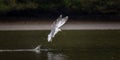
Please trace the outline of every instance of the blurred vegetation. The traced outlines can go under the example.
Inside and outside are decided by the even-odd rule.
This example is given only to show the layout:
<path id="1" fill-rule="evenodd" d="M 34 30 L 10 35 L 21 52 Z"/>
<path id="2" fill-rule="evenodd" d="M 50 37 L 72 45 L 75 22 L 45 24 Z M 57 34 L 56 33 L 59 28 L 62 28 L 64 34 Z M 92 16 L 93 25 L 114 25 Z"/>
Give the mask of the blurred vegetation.
<path id="1" fill-rule="evenodd" d="M 0 0 L 0 13 L 4 13 L 12 11 L 28 10 L 46 11 L 59 12 L 59 11 L 73 13 L 82 13 L 84 12 L 89 14 L 93 13 L 97 13 L 108 14 L 106 13 L 113 14 L 120 14 L 120 6 L 119 2 L 120 4 L 120 0 Z"/>

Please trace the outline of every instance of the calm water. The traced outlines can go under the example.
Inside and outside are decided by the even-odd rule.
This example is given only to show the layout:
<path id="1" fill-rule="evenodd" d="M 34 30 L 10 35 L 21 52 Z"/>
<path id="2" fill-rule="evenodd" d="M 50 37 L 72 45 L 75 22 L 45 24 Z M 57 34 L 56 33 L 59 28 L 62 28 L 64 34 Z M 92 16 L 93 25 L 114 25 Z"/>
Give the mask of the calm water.
<path id="1" fill-rule="evenodd" d="M 0 60 L 120 60 L 120 43 L 119 45 L 120 39 L 120 30 L 89 30 L 91 31 L 87 30 L 76 30 L 72 31 L 64 31 L 60 33 L 57 34 L 55 38 L 54 38 L 52 43 L 48 43 L 46 39 L 47 39 L 47 33 L 48 35 L 49 31 L 0 31 L 0 50 L 15 49 L 33 49 L 37 46 L 42 44 L 41 49 L 50 49 L 52 50 L 44 51 L 44 50 L 39 53 L 38 53 L 31 51 L 16 51 L 0 52 Z"/>

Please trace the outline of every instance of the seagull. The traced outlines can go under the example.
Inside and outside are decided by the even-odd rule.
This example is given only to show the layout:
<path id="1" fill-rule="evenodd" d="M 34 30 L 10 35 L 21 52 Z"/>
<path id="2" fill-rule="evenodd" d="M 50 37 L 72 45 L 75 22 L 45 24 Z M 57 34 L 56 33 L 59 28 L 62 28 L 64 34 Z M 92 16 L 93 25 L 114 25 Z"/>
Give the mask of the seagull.
<path id="1" fill-rule="evenodd" d="M 65 24 L 68 19 L 68 16 L 67 16 L 63 18 L 62 19 L 62 15 L 61 15 L 57 18 L 56 22 L 55 20 L 51 26 L 51 31 L 48 35 L 48 42 L 51 42 L 53 37 L 60 31 L 63 31 L 59 28 L 61 27 Z"/>

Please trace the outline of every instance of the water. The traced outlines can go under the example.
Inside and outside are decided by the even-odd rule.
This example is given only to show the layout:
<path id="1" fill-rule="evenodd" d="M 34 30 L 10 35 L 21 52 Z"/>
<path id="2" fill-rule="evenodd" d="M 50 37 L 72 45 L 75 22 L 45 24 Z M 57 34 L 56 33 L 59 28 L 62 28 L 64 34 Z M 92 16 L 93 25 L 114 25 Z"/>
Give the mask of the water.
<path id="1" fill-rule="evenodd" d="M 69 30 L 63 31 L 59 33 L 53 38 L 53 42 L 51 43 L 47 42 L 47 34 L 50 32 L 46 30 L 47 31 L 0 31 L 0 50 L 14 50 L 14 51 L 12 51 L 0 52 L 0 60 L 120 60 L 120 43 L 119 45 L 120 39 L 120 30 Z M 37 53 L 33 51 L 27 51 L 27 49 L 31 49 L 30 50 L 34 49 L 34 48 L 39 45 L 41 45 L 41 49 L 49 49 L 47 50 L 41 50 L 40 53 Z M 21 49 L 24 51 L 15 51 L 16 50 L 18 50 Z"/>
<path id="2" fill-rule="evenodd" d="M 37 54 L 33 52 L 23 52 L 25 51 L 21 52 L 23 51 L 19 52 L 0 52 L 0 59 L 3 60 L 119 60 L 120 58 L 120 51 L 110 51 L 112 50 L 108 51 L 100 51 L 96 50 L 96 52 L 93 48 L 93 50 L 81 50 L 83 51 L 77 50 L 73 50 L 59 51 L 51 51 L 53 52 L 45 51 L 40 52 L 42 53 Z"/>
<path id="3" fill-rule="evenodd" d="M 36 48 L 32 49 L 6 49 L 8 50 L 4 49 L 2 50 L 1 48 L 0 52 L 17 52 L 21 51 L 21 52 L 25 51 L 29 51 L 34 52 L 38 54 L 41 53 L 39 52 L 43 50 L 46 51 L 49 49 L 43 49 L 39 48 L 42 46 L 40 45 L 39 44 Z"/>

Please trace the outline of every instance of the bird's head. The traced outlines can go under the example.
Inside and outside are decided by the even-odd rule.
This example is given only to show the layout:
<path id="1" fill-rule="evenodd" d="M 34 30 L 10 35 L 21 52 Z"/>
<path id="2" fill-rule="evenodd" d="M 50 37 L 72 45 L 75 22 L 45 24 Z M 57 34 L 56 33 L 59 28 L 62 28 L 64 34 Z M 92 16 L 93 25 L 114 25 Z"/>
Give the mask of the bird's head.
<path id="1" fill-rule="evenodd" d="M 51 35 L 48 35 L 48 42 L 51 42 L 52 40 L 52 39 Z"/>

